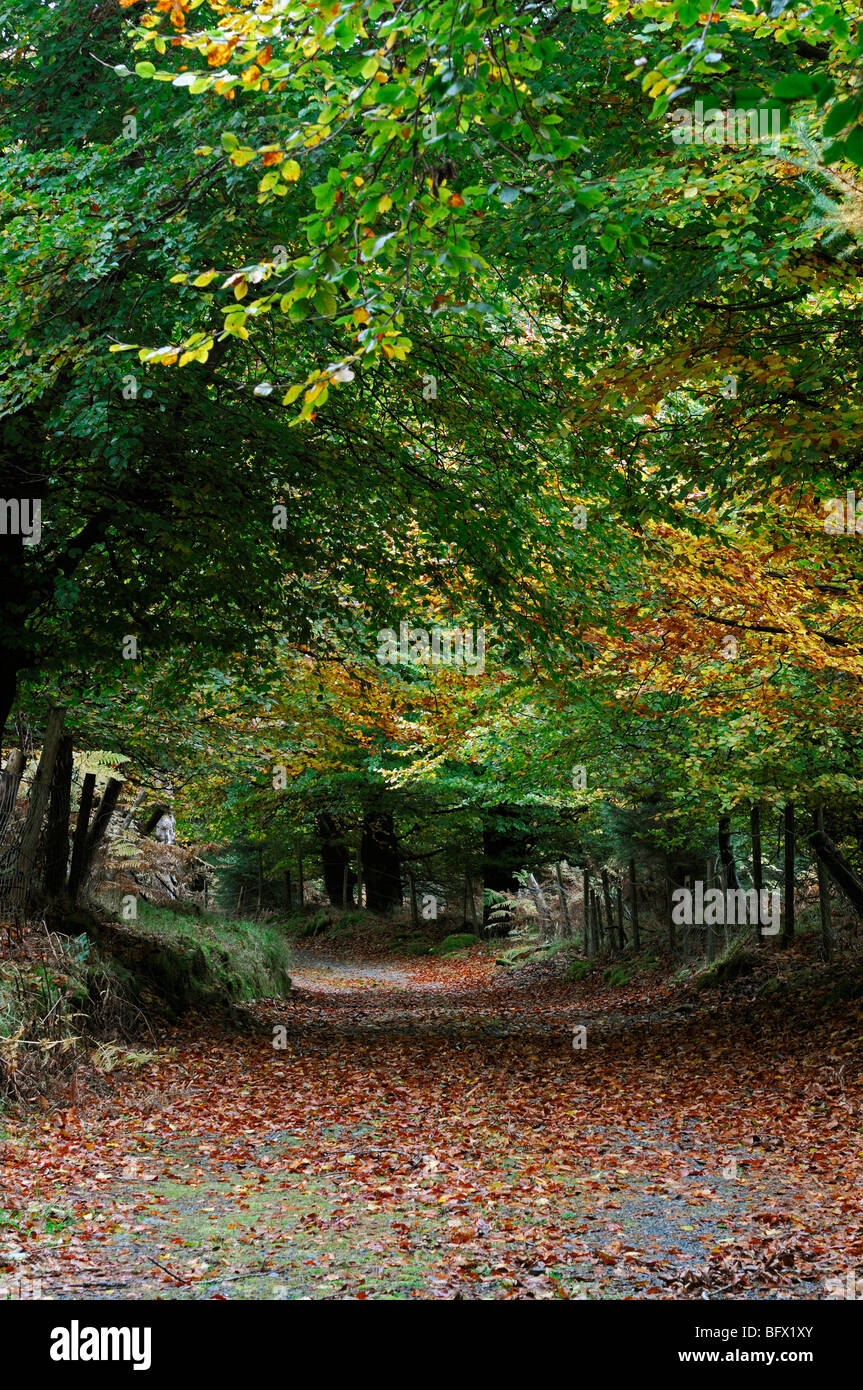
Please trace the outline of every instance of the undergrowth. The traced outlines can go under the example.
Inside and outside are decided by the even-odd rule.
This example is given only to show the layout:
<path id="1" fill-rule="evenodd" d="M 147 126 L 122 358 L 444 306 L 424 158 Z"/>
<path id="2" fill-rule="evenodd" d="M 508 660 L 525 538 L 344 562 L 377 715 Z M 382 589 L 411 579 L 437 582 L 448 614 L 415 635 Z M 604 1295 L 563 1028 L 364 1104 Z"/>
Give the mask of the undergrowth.
<path id="1" fill-rule="evenodd" d="M 120 1066 L 136 1065 L 143 1055 L 123 1045 L 147 1032 L 149 1016 L 177 1017 L 187 1009 L 230 1005 L 255 998 L 283 995 L 290 991 L 289 946 L 284 928 L 268 922 L 237 922 L 211 916 L 191 917 L 139 902 L 136 922 L 112 924 L 88 918 L 88 930 L 72 936 L 34 925 L 25 929 L 0 960 L 0 1102 L 29 1102 L 73 1085 L 80 1066 L 104 1074 Z M 69 924 L 82 925 L 77 915 Z"/>
<path id="2" fill-rule="evenodd" d="M 191 918 L 141 903 L 136 928 L 175 948 L 189 952 L 201 951 L 206 968 L 200 980 L 202 993 L 220 989 L 232 1000 L 242 1000 L 286 994 L 290 989 L 290 948 L 285 926 L 264 920 L 254 922 L 229 920 L 209 914 Z"/>

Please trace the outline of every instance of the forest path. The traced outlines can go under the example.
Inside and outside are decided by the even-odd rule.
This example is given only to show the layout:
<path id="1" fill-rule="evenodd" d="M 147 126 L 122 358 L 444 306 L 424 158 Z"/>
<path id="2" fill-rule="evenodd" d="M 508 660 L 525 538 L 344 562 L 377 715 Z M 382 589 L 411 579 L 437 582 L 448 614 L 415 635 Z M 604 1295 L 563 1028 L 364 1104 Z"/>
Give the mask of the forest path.
<path id="1" fill-rule="evenodd" d="M 297 949 L 292 997 L 251 1006 L 258 1032 L 240 1036 L 190 1023 L 165 1035 L 151 1063 L 109 1077 L 105 1092 L 72 1110 L 7 1129 L 4 1163 L 13 1219 L 1 1231 L 6 1269 L 41 1281 L 43 1296 L 118 1298 L 412 1298 L 824 1297 L 824 1278 L 859 1265 L 863 1249 L 859 1178 L 861 1123 L 859 1004 L 840 1005 L 827 1016 L 815 1001 L 696 1000 L 661 980 L 627 988 L 567 983 L 535 967 L 507 973 L 483 952 L 448 959 L 348 962 Z M 586 1026 L 587 1048 L 574 1050 L 572 1028 Z"/>

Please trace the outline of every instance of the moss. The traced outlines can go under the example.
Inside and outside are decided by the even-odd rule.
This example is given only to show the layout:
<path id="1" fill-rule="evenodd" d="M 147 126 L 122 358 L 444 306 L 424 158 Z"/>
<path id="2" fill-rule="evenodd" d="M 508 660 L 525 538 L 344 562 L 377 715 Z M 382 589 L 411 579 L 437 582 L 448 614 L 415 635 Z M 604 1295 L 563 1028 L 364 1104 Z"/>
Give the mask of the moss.
<path id="1" fill-rule="evenodd" d="M 576 959 L 567 969 L 564 977 L 567 981 L 578 982 L 582 981 L 590 972 L 593 963 L 589 960 L 580 960 Z"/>
<path id="2" fill-rule="evenodd" d="M 434 949 L 434 955 L 446 955 L 458 951 L 470 948 L 478 944 L 479 938 L 471 933 L 456 933 L 446 936 Z"/>
<path id="3" fill-rule="evenodd" d="M 156 979 L 173 994 L 190 1003 L 196 1003 L 202 994 L 215 991 L 235 1002 L 287 994 L 291 987 L 289 971 L 290 949 L 285 929 L 270 922 L 245 922 L 222 919 L 210 915 L 189 919 L 143 904 L 139 919 L 139 929 L 160 942 L 164 950 L 154 953 L 152 966 Z"/>
<path id="4" fill-rule="evenodd" d="M 756 953 L 749 949 L 743 939 L 737 939 L 721 955 L 698 976 L 697 984 L 699 989 L 717 988 L 751 972 L 757 963 L 758 957 Z"/>

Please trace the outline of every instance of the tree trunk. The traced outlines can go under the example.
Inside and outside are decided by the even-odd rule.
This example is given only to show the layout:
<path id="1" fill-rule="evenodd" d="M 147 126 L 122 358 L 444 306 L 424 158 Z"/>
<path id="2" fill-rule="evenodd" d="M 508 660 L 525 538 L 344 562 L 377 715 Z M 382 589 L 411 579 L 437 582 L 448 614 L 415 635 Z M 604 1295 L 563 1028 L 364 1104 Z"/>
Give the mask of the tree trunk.
<path id="1" fill-rule="evenodd" d="M 292 885 L 291 874 L 289 870 L 285 870 L 284 874 L 286 907 L 289 914 L 292 910 Z"/>
<path id="2" fill-rule="evenodd" d="M 712 963 L 716 956 L 716 936 L 715 923 L 711 921 L 705 924 L 706 941 L 706 957 L 708 963 Z M 708 857 L 705 867 L 705 877 L 704 890 L 705 896 L 713 887 L 715 874 L 714 861 Z"/>
<path id="3" fill-rule="evenodd" d="M 60 741 L 52 782 L 48 813 L 45 859 L 45 890 L 50 897 L 55 898 L 63 894 L 66 884 L 69 850 L 69 825 L 73 760 L 73 740 L 71 735 L 63 735 Z"/>
<path id="4" fill-rule="evenodd" d="M 543 893 L 534 875 L 529 872 L 528 877 L 528 888 L 533 898 L 537 913 L 539 933 L 545 938 L 549 935 L 550 915 Z"/>
<path id="5" fill-rule="evenodd" d="M 41 755 L 30 793 L 28 811 L 21 840 L 15 875 L 20 879 L 25 897 L 30 896 L 36 887 L 36 865 L 41 827 L 50 791 L 65 718 L 65 709 L 54 708 L 49 712 Z"/>
<path id="6" fill-rule="evenodd" d="M 11 652 L 7 649 L 0 651 L 0 747 L 3 743 L 5 732 L 16 697 L 18 672 Z M 6 610 L 6 598 L 16 591 L 21 594 L 20 576 L 10 577 L 0 555 L 0 609 Z M 3 537 L 0 541 L 0 553 L 5 545 L 13 541 L 12 537 Z M 7 578 L 11 578 L 11 585 L 6 582 Z"/>
<path id="7" fill-rule="evenodd" d="M 830 887 L 829 878 L 825 867 L 820 857 L 816 853 L 815 858 L 818 884 L 822 953 L 823 958 L 828 961 L 832 960 L 833 954 L 832 915 L 830 899 Z M 815 832 L 823 834 L 824 830 L 823 809 L 819 807 L 815 814 Z"/>
<path id="8" fill-rule="evenodd" d="M 598 894 L 595 890 L 591 889 L 590 899 L 591 903 L 591 915 L 593 946 L 593 954 L 598 956 L 601 946 L 602 925 Z"/>
<path id="9" fill-rule="evenodd" d="M 16 749 L 11 752 L 0 778 L 0 837 L 4 832 L 7 824 L 13 814 L 17 798 L 18 791 L 26 764 L 25 754 L 20 750 Z"/>
<path id="10" fill-rule="evenodd" d="M 367 813 L 364 819 L 361 846 L 361 853 L 366 891 L 366 906 L 374 912 L 386 912 L 403 902 L 400 861 L 392 815 L 384 812 Z"/>
<path id="11" fill-rule="evenodd" d="M 795 905 L 794 901 L 795 885 L 795 820 L 793 804 L 788 804 L 784 809 L 784 883 L 785 909 L 783 919 L 782 944 L 787 947 L 793 942 L 795 928 Z"/>
<path id="12" fill-rule="evenodd" d="M 303 862 L 302 857 L 298 855 L 298 907 L 304 908 L 304 885 Z"/>
<path id="13" fill-rule="evenodd" d="M 753 804 L 750 813 L 750 822 L 753 868 L 753 883 L 757 896 L 756 939 L 760 944 L 763 940 L 761 916 L 761 892 L 763 885 L 762 850 L 760 820 L 760 810 L 757 804 Z"/>
<path id="14" fill-rule="evenodd" d="M 330 903 L 333 907 L 344 908 L 353 907 L 353 896 L 349 873 L 349 854 L 342 829 L 334 817 L 327 812 L 319 812 L 315 818 L 315 827 L 321 843 L 321 856 L 325 889 Z"/>
<path id="15" fill-rule="evenodd" d="M 631 911 L 633 930 L 633 945 L 636 953 L 640 952 L 640 933 L 638 913 L 636 872 L 634 859 L 630 859 L 629 866 L 631 897 Z"/>
<path id="16" fill-rule="evenodd" d="M 123 832 L 131 829 L 136 815 L 145 797 L 145 791 L 142 787 L 137 794 L 133 803 L 123 820 L 122 827 Z"/>
<path id="17" fill-rule="evenodd" d="M 74 835 L 68 883 L 68 895 L 72 905 L 76 903 L 82 880 L 85 848 L 88 832 L 95 782 L 95 774 L 87 773 L 83 781 Z"/>
<path id="18" fill-rule="evenodd" d="M 601 872 L 601 877 L 609 946 L 613 949 L 614 941 L 614 920 L 610 887 L 609 877 L 607 869 L 603 868 Z"/>
<path id="19" fill-rule="evenodd" d="M 737 890 L 740 886 L 737 874 L 732 845 L 730 816 L 720 816 L 718 824 L 718 844 L 720 860 L 722 864 L 728 888 Z"/>
<path id="20" fill-rule="evenodd" d="M 408 868 L 407 873 L 409 887 L 411 914 L 413 929 L 418 932 L 420 925 L 415 882 L 413 872 Z"/>
<path id="21" fill-rule="evenodd" d="M 673 919 L 671 882 L 667 870 L 664 877 L 665 902 L 668 936 L 668 948 L 670 953 L 673 954 L 676 948 L 676 939 L 675 924 Z"/>
<path id="22" fill-rule="evenodd" d="M 625 949 L 626 941 L 623 918 L 623 897 L 621 884 L 617 882 L 616 889 L 617 923 L 618 931 L 618 946 L 621 952 Z"/>
<path id="23" fill-rule="evenodd" d="M 469 875 L 467 881 L 468 895 L 468 899 L 470 907 L 471 919 L 474 934 L 480 935 L 480 932 L 472 881 Z"/>
<path id="24" fill-rule="evenodd" d="M 561 930 L 563 938 L 571 938 L 572 934 L 572 928 L 568 910 L 568 906 L 562 878 L 560 864 L 555 864 L 555 874 L 561 910 Z"/>

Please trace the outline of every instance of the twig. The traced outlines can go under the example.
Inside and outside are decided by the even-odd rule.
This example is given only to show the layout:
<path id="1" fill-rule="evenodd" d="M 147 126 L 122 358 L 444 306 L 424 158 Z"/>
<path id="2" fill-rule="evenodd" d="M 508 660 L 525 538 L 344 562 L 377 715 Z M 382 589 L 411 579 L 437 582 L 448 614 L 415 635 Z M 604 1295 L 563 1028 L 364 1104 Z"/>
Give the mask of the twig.
<path id="1" fill-rule="evenodd" d="M 178 1282 L 182 1284 L 191 1284 L 197 1281 L 184 1278 L 175 1274 L 168 1268 L 152 1257 L 147 1256 L 148 1260 Z"/>

